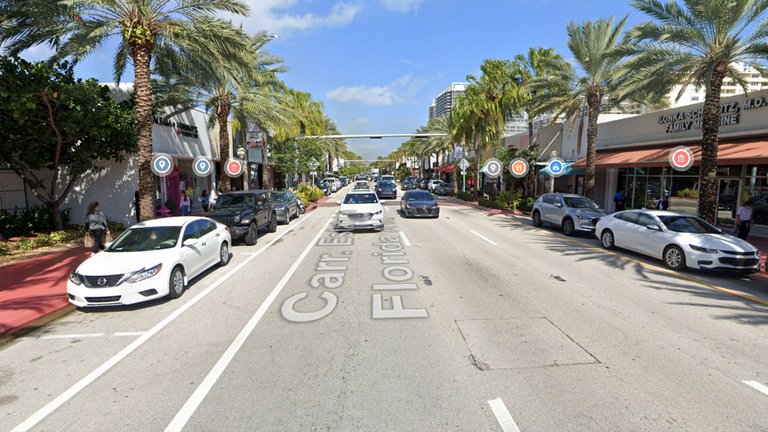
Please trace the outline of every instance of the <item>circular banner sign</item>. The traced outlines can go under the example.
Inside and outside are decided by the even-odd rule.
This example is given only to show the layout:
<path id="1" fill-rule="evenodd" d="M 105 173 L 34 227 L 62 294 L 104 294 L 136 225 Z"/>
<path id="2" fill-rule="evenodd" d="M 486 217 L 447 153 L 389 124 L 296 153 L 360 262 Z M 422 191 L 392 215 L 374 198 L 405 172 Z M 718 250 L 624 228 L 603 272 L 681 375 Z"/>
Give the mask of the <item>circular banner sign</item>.
<path id="1" fill-rule="evenodd" d="M 161 177 L 165 177 L 171 172 L 173 168 L 173 164 L 172 159 L 169 155 L 163 153 L 159 153 L 154 155 L 153 160 L 152 158 L 151 168 L 155 175 Z"/>
<path id="2" fill-rule="evenodd" d="M 554 157 L 549 159 L 547 163 L 547 168 L 551 177 L 559 177 L 564 174 L 566 169 L 566 165 L 564 160 L 558 157 Z"/>
<path id="3" fill-rule="evenodd" d="M 669 161 L 672 168 L 678 171 L 687 171 L 693 165 L 694 161 L 694 156 L 692 152 L 688 147 L 682 146 L 678 146 L 671 150 L 669 154 Z"/>
<path id="4" fill-rule="evenodd" d="M 498 159 L 492 158 L 485 161 L 484 167 L 484 171 L 487 176 L 493 178 L 497 178 L 502 174 L 503 168 L 503 164 Z"/>
<path id="5" fill-rule="evenodd" d="M 226 174 L 230 177 L 238 177 L 243 174 L 244 169 L 243 168 L 243 162 L 239 159 L 232 158 L 227 161 L 225 165 L 225 170 Z"/>
<path id="6" fill-rule="evenodd" d="M 516 158 L 511 161 L 509 166 L 509 170 L 512 175 L 516 178 L 521 178 L 525 177 L 528 173 L 529 169 L 529 165 L 526 159 L 520 158 Z"/>
<path id="7" fill-rule="evenodd" d="M 210 160 L 204 157 L 197 157 L 193 162 L 192 168 L 195 174 L 200 177 L 206 177 L 210 175 L 213 166 Z"/>

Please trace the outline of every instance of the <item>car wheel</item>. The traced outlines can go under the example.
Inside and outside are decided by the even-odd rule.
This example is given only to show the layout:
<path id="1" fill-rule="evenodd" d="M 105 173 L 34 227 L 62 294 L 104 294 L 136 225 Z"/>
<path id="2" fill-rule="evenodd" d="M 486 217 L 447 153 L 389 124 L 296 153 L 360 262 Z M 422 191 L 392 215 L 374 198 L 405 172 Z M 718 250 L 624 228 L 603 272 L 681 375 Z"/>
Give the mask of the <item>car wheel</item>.
<path id="1" fill-rule="evenodd" d="M 534 211 L 532 218 L 532 222 L 533 226 L 537 227 L 541 227 L 543 223 L 542 222 L 540 212 L 536 211 Z"/>
<path id="2" fill-rule="evenodd" d="M 602 246 L 607 249 L 614 249 L 615 247 L 615 240 L 614 235 L 612 231 L 608 229 L 607 229 L 602 232 L 601 237 L 600 236 Z"/>
<path id="3" fill-rule="evenodd" d="M 230 259 L 230 252 L 228 243 L 226 241 L 221 243 L 220 250 L 220 255 L 219 253 L 220 260 L 219 265 L 223 267 L 224 266 L 225 266 L 229 263 Z"/>
<path id="4" fill-rule="evenodd" d="M 562 225 L 562 229 L 563 233 L 567 236 L 572 236 L 574 233 L 574 223 L 572 219 L 568 218 L 567 218 L 563 220 Z"/>
<path id="5" fill-rule="evenodd" d="M 669 268 L 673 270 L 684 270 L 686 267 L 685 255 L 683 250 L 679 247 L 675 245 L 670 245 L 664 250 L 664 254 L 663 256 L 665 265 Z"/>
<path id="6" fill-rule="evenodd" d="M 184 288 L 184 276 L 182 268 L 179 265 L 172 270 L 169 281 L 169 298 L 174 299 L 179 298 L 183 294 Z"/>
<path id="7" fill-rule="evenodd" d="M 248 228 L 248 232 L 245 237 L 245 243 L 250 246 L 253 245 L 257 244 L 258 236 L 258 229 L 255 224 L 256 223 L 251 223 Z"/>
<path id="8" fill-rule="evenodd" d="M 277 231 L 277 216 L 273 212 L 272 217 L 268 228 L 268 232 L 273 233 Z"/>

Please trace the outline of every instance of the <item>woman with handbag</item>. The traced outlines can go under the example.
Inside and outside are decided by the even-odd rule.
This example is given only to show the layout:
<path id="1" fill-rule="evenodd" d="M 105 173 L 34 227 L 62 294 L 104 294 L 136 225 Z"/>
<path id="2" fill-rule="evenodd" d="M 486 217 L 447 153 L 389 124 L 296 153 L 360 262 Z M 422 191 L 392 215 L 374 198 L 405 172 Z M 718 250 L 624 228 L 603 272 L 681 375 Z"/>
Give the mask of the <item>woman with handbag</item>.
<path id="1" fill-rule="evenodd" d="M 101 211 L 99 203 L 95 201 L 89 204 L 86 219 L 86 228 L 87 230 L 93 238 L 92 254 L 95 254 L 106 248 L 104 240 L 108 230 L 107 219 Z"/>

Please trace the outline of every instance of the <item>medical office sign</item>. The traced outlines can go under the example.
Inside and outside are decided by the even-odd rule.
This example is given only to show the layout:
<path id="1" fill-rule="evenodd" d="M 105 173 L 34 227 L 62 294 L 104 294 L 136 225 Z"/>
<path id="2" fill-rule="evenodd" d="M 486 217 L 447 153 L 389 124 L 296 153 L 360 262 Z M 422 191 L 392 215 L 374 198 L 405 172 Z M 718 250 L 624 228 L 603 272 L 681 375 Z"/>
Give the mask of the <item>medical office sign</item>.
<path id="1" fill-rule="evenodd" d="M 673 133 L 702 128 L 703 107 L 692 110 L 660 115 L 658 121 L 659 124 L 665 125 L 666 128 L 665 133 Z M 741 119 L 740 114 L 742 110 L 748 110 L 762 108 L 768 106 L 768 102 L 763 97 L 747 98 L 742 102 L 729 102 L 721 104 L 720 126 L 726 126 L 739 124 Z"/>

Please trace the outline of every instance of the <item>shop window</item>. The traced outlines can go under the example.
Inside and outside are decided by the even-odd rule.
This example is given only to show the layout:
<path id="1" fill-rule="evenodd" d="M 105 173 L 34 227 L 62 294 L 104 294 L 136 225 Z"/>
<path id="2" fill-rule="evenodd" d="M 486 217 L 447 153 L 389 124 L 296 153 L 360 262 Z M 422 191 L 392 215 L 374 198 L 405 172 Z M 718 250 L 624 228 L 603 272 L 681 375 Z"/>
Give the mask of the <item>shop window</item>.
<path id="1" fill-rule="evenodd" d="M 717 176 L 733 177 L 737 177 L 741 176 L 742 172 L 742 166 L 717 166 Z"/>
<path id="2" fill-rule="evenodd" d="M 748 166 L 745 175 L 753 177 L 768 177 L 768 165 L 763 165 L 759 166 Z"/>

